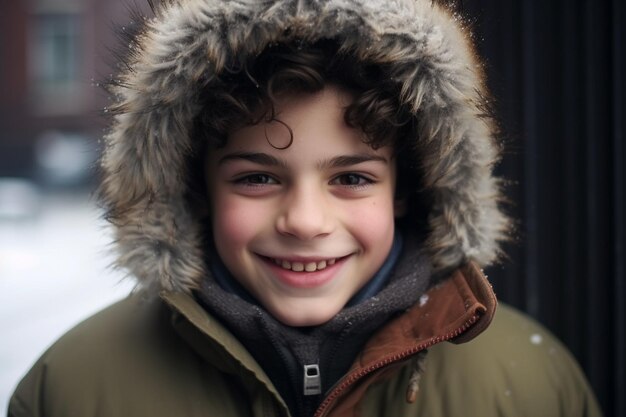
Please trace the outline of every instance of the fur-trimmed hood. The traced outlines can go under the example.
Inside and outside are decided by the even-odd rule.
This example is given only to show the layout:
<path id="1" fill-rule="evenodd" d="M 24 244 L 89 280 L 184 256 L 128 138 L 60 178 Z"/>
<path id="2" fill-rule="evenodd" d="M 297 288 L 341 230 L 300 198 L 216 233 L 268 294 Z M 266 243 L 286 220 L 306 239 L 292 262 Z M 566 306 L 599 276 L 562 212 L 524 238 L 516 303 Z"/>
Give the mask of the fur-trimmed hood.
<path id="1" fill-rule="evenodd" d="M 116 231 L 117 265 L 129 270 L 141 286 L 186 291 L 197 287 L 206 273 L 200 223 L 185 199 L 187 164 L 194 148 L 191 136 L 193 121 L 201 109 L 198 91 L 211 89 L 211 79 L 222 71 L 234 55 L 258 53 L 270 44 L 299 39 L 309 41 L 332 38 L 341 46 L 353 50 L 360 60 L 376 63 L 402 63 L 405 68 L 397 81 L 401 86 L 402 100 L 416 117 L 419 135 L 415 139 L 415 159 L 425 177 L 421 182 L 432 197 L 427 243 L 435 269 L 451 269 L 471 259 L 484 267 L 499 257 L 498 243 L 506 238 L 509 222 L 499 209 L 499 180 L 491 174 L 499 152 L 494 140 L 494 125 L 485 112 L 483 70 L 474 53 L 462 20 L 430 0 L 164 0 L 131 43 L 129 57 L 113 86 L 115 102 L 109 109 L 115 114 L 101 162 L 103 173 L 101 197 Z"/>

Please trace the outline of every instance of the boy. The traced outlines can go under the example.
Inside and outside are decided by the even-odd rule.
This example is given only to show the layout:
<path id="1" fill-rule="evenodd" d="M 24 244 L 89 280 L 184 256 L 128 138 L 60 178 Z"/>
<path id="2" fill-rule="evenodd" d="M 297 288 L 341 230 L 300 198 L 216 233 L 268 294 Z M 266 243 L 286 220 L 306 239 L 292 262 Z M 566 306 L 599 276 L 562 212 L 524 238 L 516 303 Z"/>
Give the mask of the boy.
<path id="1" fill-rule="evenodd" d="M 478 266 L 494 262 L 509 224 L 498 208 L 498 180 L 490 173 L 497 156 L 490 120 L 482 112 L 483 87 L 480 70 L 462 29 L 446 10 L 428 1 L 235 1 L 181 0 L 164 3 L 131 45 L 133 51 L 116 88 L 116 116 L 103 159 L 103 197 L 116 230 L 120 264 L 139 278 L 139 292 L 72 330 L 44 354 L 17 389 L 8 413 L 15 416 L 173 416 L 379 416 L 600 415 L 583 375 L 562 346 L 535 324 L 504 306 L 495 317 L 495 296 Z M 541 343 L 528 342 L 539 334 Z"/>

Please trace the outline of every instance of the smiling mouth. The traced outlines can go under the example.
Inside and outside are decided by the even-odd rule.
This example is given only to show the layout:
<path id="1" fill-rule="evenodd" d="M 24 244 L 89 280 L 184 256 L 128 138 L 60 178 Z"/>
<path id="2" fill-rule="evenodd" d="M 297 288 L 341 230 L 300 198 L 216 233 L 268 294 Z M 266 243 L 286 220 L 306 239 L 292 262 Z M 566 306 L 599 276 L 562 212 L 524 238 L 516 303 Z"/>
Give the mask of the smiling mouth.
<path id="1" fill-rule="evenodd" d="M 292 271 L 297 272 L 313 272 L 325 269 L 329 266 L 334 265 L 339 258 L 335 258 L 318 261 L 304 262 L 295 261 L 291 261 L 274 258 L 268 258 L 275 264 L 283 269 Z"/>

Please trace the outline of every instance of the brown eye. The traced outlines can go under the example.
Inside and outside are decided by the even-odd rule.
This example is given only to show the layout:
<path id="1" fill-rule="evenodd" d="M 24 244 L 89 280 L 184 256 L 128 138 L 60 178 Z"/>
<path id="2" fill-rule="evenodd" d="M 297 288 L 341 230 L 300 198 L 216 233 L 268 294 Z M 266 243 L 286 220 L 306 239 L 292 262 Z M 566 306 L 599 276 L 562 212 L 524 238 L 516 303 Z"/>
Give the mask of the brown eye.
<path id="1" fill-rule="evenodd" d="M 247 177 L 247 181 L 250 183 L 259 184 L 265 184 L 270 182 L 270 178 L 268 175 L 260 174 L 256 174 Z"/>
<path id="2" fill-rule="evenodd" d="M 334 184 L 339 185 L 347 187 L 364 187 L 374 183 L 374 181 L 362 175 L 354 173 L 348 173 L 337 176 L 332 182 Z"/>
<path id="3" fill-rule="evenodd" d="M 247 175 L 241 178 L 236 181 L 237 183 L 255 185 L 277 184 L 278 183 L 272 176 L 265 174 L 259 173 L 257 174 L 253 174 Z"/>
<path id="4" fill-rule="evenodd" d="M 360 176 L 355 174 L 346 174 L 339 177 L 338 180 L 341 185 L 359 185 L 363 179 L 364 178 Z"/>

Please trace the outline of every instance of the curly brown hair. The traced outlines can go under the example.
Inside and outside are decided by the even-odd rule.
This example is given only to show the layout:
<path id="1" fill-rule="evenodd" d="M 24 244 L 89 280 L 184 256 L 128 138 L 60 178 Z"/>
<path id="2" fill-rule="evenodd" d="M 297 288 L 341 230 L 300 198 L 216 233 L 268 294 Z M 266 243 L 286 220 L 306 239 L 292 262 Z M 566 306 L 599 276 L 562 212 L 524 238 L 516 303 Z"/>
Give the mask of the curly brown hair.
<path id="1" fill-rule="evenodd" d="M 398 85 L 384 67 L 360 62 L 348 52 L 340 51 L 334 42 L 326 40 L 307 45 L 303 43 L 271 45 L 258 56 L 244 58 L 242 62 L 231 64 L 212 82 L 214 87 L 209 91 L 202 92 L 200 98 L 203 108 L 211 110 L 201 112 L 195 123 L 195 137 L 217 146 L 225 144 L 229 133 L 241 127 L 258 123 L 264 120 L 277 120 L 273 105 L 280 94 L 314 93 L 323 89 L 326 84 L 335 84 L 353 94 L 354 100 L 345 110 L 345 121 L 349 126 L 361 129 L 364 134 L 364 141 L 374 148 L 390 144 L 406 130 L 413 129 L 413 116 L 399 102 L 400 93 Z"/>

